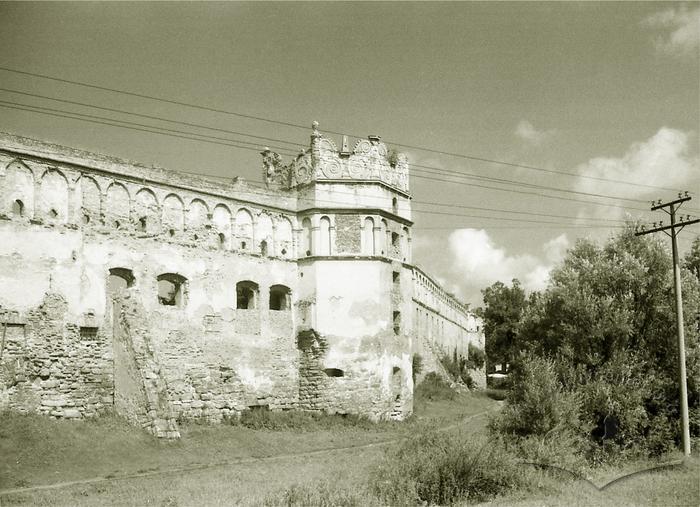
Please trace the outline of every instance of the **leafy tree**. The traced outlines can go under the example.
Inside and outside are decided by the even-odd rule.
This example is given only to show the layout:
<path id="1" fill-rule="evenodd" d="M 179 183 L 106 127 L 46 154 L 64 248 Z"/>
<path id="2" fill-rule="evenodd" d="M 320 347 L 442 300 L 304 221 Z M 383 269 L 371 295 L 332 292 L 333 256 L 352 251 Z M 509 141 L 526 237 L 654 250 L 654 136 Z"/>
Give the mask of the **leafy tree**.
<path id="1" fill-rule="evenodd" d="M 589 240 L 579 241 L 568 253 L 562 264 L 552 271 L 547 291 L 531 296 L 516 332 L 519 346 L 541 357 L 555 357 L 559 377 L 564 387 L 577 392 L 582 400 L 581 419 L 594 427 L 590 438 L 617 454 L 621 450 L 643 448 L 650 452 L 661 452 L 678 437 L 678 407 L 676 326 L 671 261 L 667 246 L 658 238 L 648 236 L 638 237 L 628 228 L 601 247 Z M 685 268 L 682 274 L 685 319 L 687 368 L 692 431 L 697 434 L 700 421 L 698 386 L 700 375 L 700 350 L 698 346 L 698 329 L 694 321 L 700 310 L 700 280 Z"/>
<path id="2" fill-rule="evenodd" d="M 480 314 L 484 321 L 485 345 L 485 351 L 489 366 L 499 363 L 503 364 L 511 363 L 517 350 L 517 328 L 526 304 L 525 292 L 517 279 L 513 279 L 511 288 L 499 281 L 482 290 L 483 299 L 485 306 Z"/>
<path id="3" fill-rule="evenodd" d="M 684 259 L 684 267 L 700 281 L 700 236 L 697 236 L 694 240 L 692 244 L 690 249 L 686 255 Z"/>

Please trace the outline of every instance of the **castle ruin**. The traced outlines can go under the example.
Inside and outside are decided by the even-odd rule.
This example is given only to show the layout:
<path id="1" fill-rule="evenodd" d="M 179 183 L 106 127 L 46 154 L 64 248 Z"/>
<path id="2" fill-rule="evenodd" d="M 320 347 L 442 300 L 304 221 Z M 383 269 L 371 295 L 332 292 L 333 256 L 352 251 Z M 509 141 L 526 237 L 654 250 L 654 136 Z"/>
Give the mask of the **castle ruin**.
<path id="1" fill-rule="evenodd" d="M 411 260 L 411 200 L 407 157 L 390 153 L 377 135 L 360 140 L 350 150 L 344 138 L 341 150 L 313 124 L 309 148 L 285 165 L 279 155 L 267 149 L 262 152 L 264 189 L 236 179 L 226 181 L 150 167 L 5 134 L 0 134 L 0 408 L 67 418 L 87 418 L 113 411 L 160 437 L 178 437 L 177 420 L 222 421 L 254 408 L 314 410 L 363 414 L 375 419 L 401 419 L 413 412 L 412 356 L 420 353 L 427 371 L 441 368 L 437 357 L 443 353 L 467 357 L 469 342 L 484 347 L 479 320 Z"/>

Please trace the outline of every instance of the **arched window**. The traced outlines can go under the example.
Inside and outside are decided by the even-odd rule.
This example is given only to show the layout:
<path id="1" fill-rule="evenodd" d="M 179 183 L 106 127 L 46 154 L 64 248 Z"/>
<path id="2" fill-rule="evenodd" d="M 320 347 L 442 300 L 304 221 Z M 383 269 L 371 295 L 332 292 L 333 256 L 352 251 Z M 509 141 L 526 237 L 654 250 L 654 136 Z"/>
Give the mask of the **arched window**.
<path id="1" fill-rule="evenodd" d="M 111 268 L 109 271 L 109 275 L 107 281 L 107 290 L 109 294 L 115 294 L 132 286 L 135 279 L 133 273 L 130 269 L 122 268 Z"/>
<path id="2" fill-rule="evenodd" d="M 260 244 L 260 252 L 263 257 L 266 257 L 268 254 L 268 245 L 266 240 L 262 240 Z"/>
<path id="3" fill-rule="evenodd" d="M 364 222 L 363 235 L 363 239 L 362 243 L 363 253 L 367 255 L 375 255 L 374 226 L 374 221 L 371 217 L 367 217 Z"/>
<path id="4" fill-rule="evenodd" d="M 185 305 L 185 298 L 186 278 L 178 274 L 170 273 L 160 274 L 157 278 L 158 284 L 158 301 L 161 305 L 181 307 Z"/>
<path id="5" fill-rule="evenodd" d="M 258 284 L 251 281 L 241 281 L 236 284 L 237 305 L 237 309 L 255 309 L 257 306 L 257 302 L 259 290 Z"/>
<path id="6" fill-rule="evenodd" d="M 319 231 L 319 255 L 331 255 L 332 251 L 331 246 L 331 237 L 330 232 L 331 222 L 329 218 L 325 216 L 320 218 Z"/>
<path id="7" fill-rule="evenodd" d="M 18 199 L 13 202 L 12 208 L 12 212 L 13 216 L 18 217 L 23 217 L 24 215 L 24 203 L 20 200 Z"/>
<path id="8" fill-rule="evenodd" d="M 392 200 L 392 210 L 394 214 L 398 214 L 398 201 L 396 197 L 395 196 Z"/>
<path id="9" fill-rule="evenodd" d="M 291 310 L 291 290 L 287 287 L 283 285 L 274 285 L 270 287 L 269 302 L 269 310 Z"/>
<path id="10" fill-rule="evenodd" d="M 302 220 L 302 255 L 308 256 L 312 255 L 312 247 L 313 249 L 312 240 L 312 229 L 311 220 L 307 217 Z"/>

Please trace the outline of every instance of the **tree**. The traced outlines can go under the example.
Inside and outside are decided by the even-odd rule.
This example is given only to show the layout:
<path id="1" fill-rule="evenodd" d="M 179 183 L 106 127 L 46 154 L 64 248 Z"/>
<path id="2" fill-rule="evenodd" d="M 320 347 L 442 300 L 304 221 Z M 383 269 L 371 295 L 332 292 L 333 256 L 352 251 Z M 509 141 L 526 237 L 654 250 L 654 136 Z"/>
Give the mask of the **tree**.
<path id="1" fill-rule="evenodd" d="M 513 279 L 511 288 L 499 281 L 482 290 L 483 299 L 485 306 L 480 314 L 484 320 L 485 350 L 489 367 L 499 363 L 504 364 L 511 363 L 517 351 L 517 328 L 526 304 L 525 293 L 517 279 Z"/>
<path id="2" fill-rule="evenodd" d="M 660 452 L 678 436 L 678 407 L 676 329 L 671 262 L 667 246 L 659 238 L 635 236 L 632 228 L 628 228 L 601 247 L 590 240 L 579 241 L 568 253 L 562 264 L 551 271 L 549 288 L 530 298 L 517 332 L 519 346 L 541 357 L 554 357 L 563 385 L 582 394 L 582 419 L 594 426 L 593 436 L 607 434 L 611 420 L 617 426 L 615 439 L 605 442 L 617 449 L 642 446 L 653 452 Z M 700 416 L 698 409 L 699 396 L 697 380 L 700 376 L 699 332 L 693 320 L 700 310 L 700 279 L 692 275 L 694 256 L 688 255 L 682 277 L 686 332 L 686 356 L 692 424 L 697 435 Z"/>
<path id="3" fill-rule="evenodd" d="M 700 236 L 697 236 L 694 240 L 692 244 L 690 249 L 686 255 L 684 259 L 683 266 L 687 269 L 700 281 Z"/>

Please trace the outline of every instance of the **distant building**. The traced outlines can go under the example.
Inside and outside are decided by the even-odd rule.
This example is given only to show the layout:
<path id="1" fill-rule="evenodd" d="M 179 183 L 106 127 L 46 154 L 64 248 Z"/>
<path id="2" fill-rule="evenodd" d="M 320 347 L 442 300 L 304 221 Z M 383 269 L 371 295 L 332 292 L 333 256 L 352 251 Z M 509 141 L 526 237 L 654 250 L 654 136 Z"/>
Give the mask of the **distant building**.
<path id="1" fill-rule="evenodd" d="M 162 437 L 177 437 L 177 420 L 200 419 L 215 422 L 249 409 L 307 409 L 401 419 L 412 412 L 412 356 L 421 353 L 428 370 L 440 368 L 437 355 L 454 353 L 466 358 L 468 342 L 483 347 L 481 324 L 469 310 L 411 262 L 411 202 L 407 157 L 391 154 L 376 135 L 357 141 L 350 151 L 344 138 L 341 151 L 314 126 L 309 147 L 287 165 L 270 149 L 263 152 L 263 177 L 267 188 L 164 170 L 8 135 L 0 138 L 0 408 L 43 413 L 54 417 L 83 418 L 114 410 Z"/>

